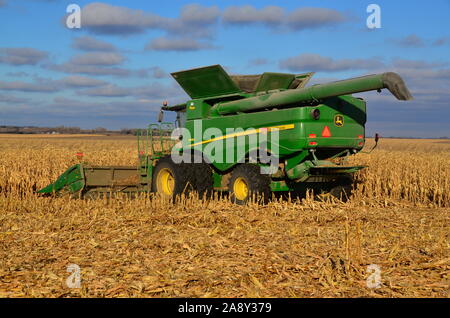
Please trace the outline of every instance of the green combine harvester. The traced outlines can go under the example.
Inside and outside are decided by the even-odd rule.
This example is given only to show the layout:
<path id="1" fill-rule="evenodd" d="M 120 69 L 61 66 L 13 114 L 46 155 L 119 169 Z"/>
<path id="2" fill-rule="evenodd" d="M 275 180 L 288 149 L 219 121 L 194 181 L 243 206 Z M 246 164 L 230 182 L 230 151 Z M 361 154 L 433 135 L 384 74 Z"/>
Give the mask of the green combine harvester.
<path id="1" fill-rule="evenodd" d="M 391 72 L 304 87 L 315 73 L 298 74 L 270 73 L 234 76 L 228 75 L 220 65 L 206 67 L 173 73 L 173 77 L 191 98 L 188 102 L 170 107 L 166 104 L 162 107 L 158 124 L 153 124 L 138 134 L 138 164 L 133 167 L 102 167 L 79 164 L 71 167 L 52 184 L 40 190 L 40 194 L 57 195 L 69 194 L 76 197 L 92 198 L 119 193 L 133 194 L 154 192 L 169 198 L 195 191 L 202 197 L 208 197 L 214 191 L 228 192 L 232 202 L 243 204 L 253 198 L 266 203 L 272 192 L 298 192 L 311 189 L 345 199 L 349 196 L 353 182 L 352 174 L 365 167 L 346 165 L 346 158 L 361 151 L 365 143 L 366 103 L 363 99 L 352 97 L 353 93 L 387 89 L 399 100 L 411 100 L 412 96 L 400 76 Z M 177 123 L 162 123 L 164 110 L 177 112 Z"/>

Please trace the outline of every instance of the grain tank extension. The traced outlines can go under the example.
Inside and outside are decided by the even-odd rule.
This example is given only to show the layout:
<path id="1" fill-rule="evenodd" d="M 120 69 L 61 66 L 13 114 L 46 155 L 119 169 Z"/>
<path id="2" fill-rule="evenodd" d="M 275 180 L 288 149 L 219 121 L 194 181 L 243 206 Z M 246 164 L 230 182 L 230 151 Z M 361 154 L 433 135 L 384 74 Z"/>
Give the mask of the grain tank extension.
<path id="1" fill-rule="evenodd" d="M 350 94 L 369 91 L 387 89 L 399 100 L 411 100 L 412 96 L 400 76 L 392 72 L 366 76 L 306 87 L 314 73 L 296 74 L 272 73 L 232 76 L 228 75 L 220 65 L 206 67 L 173 73 L 174 78 L 191 98 L 185 103 L 172 106 L 163 106 L 162 111 L 173 111 L 177 113 L 176 126 L 181 129 L 176 140 L 169 137 L 174 127 L 171 123 L 153 124 L 146 130 L 141 132 L 138 141 L 138 163 L 136 167 L 94 167 L 79 165 L 72 167 L 56 182 L 39 191 L 46 194 L 67 192 L 81 196 L 123 192 L 130 193 L 155 192 L 168 197 L 174 197 L 184 192 L 196 191 L 202 196 L 207 196 L 214 191 L 226 191 L 234 203 L 243 204 L 253 197 L 265 202 L 270 198 L 272 192 L 302 191 L 311 189 L 343 198 L 349 196 L 352 186 L 352 174 L 365 167 L 346 164 L 346 158 L 361 151 L 365 143 L 366 103 L 363 99 L 354 97 Z"/>

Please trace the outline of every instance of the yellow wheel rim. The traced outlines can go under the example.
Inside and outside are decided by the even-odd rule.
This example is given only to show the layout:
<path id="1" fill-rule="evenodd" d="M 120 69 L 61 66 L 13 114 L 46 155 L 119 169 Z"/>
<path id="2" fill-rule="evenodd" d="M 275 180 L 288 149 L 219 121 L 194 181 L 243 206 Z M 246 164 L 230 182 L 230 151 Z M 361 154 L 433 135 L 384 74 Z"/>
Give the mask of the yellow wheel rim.
<path id="1" fill-rule="evenodd" d="M 157 178 L 158 192 L 163 194 L 169 196 L 173 195 L 174 192 L 175 180 L 173 176 L 171 171 L 169 169 L 165 168 L 160 171 Z"/>
<path id="2" fill-rule="evenodd" d="M 243 178 L 239 177 L 235 180 L 233 187 L 233 191 L 236 199 L 243 201 L 248 197 L 249 190 L 247 182 Z"/>

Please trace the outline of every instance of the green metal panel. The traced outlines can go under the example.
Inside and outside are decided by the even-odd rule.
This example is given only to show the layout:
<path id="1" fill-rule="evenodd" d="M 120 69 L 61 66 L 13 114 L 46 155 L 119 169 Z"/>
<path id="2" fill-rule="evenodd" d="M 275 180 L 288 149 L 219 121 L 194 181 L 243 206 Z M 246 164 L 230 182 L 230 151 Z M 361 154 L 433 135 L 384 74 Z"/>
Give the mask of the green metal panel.
<path id="1" fill-rule="evenodd" d="M 82 164 L 78 164 L 73 166 L 68 169 L 53 183 L 49 185 L 38 191 L 38 193 L 43 194 L 50 194 L 57 193 L 64 190 L 73 193 L 80 191 L 84 188 L 85 184 L 84 170 Z"/>
<path id="2" fill-rule="evenodd" d="M 280 89 L 288 89 L 291 84 L 295 79 L 295 75 L 291 74 L 277 73 L 271 73 L 265 72 L 262 76 L 259 81 L 256 90 L 256 92 L 266 91 Z"/>
<path id="3" fill-rule="evenodd" d="M 270 185 L 271 191 L 274 192 L 288 191 L 292 190 L 286 183 L 285 181 L 272 181 Z"/>
<path id="4" fill-rule="evenodd" d="M 339 148 L 362 149 L 364 145 L 365 139 L 366 107 L 366 102 L 351 96 L 342 96 L 338 97 L 326 99 L 322 105 L 303 107 L 302 126 L 304 130 L 303 135 L 308 142 L 317 142 L 317 145 L 313 146 L 308 144 L 307 147 L 311 148 L 330 147 Z M 311 112 L 316 109 L 320 110 L 320 117 L 317 121 L 311 117 Z M 335 124 L 336 116 L 341 116 L 343 123 L 342 127 Z M 331 135 L 327 137 L 322 136 L 326 126 Z M 314 138 L 309 137 L 315 135 Z"/>
<path id="5" fill-rule="evenodd" d="M 322 160 L 307 160 L 297 165 L 291 169 L 285 172 L 289 179 L 295 180 L 303 182 L 307 182 L 311 178 L 315 178 L 323 176 L 332 176 L 347 175 L 353 173 L 357 171 L 365 168 L 367 166 L 344 166 L 336 165 L 331 162 Z"/>
<path id="6" fill-rule="evenodd" d="M 222 186 L 222 175 L 214 172 L 213 175 L 213 185 L 215 189 L 220 189 Z"/>
<path id="7" fill-rule="evenodd" d="M 203 102 L 203 100 L 192 100 L 187 103 L 187 107 L 186 112 L 187 116 L 187 120 L 198 119 L 206 117 L 211 106 Z"/>
<path id="8" fill-rule="evenodd" d="M 296 81 L 293 83 L 300 82 L 294 87 L 289 87 L 291 88 L 295 88 L 299 89 L 305 87 L 315 73 L 316 72 L 309 72 L 307 73 L 296 75 Z"/>
<path id="9" fill-rule="evenodd" d="M 237 85 L 223 69 L 220 65 L 215 65 L 206 67 L 172 73 L 172 76 L 192 99 L 197 99 L 223 95 L 236 94 L 241 92 Z"/>

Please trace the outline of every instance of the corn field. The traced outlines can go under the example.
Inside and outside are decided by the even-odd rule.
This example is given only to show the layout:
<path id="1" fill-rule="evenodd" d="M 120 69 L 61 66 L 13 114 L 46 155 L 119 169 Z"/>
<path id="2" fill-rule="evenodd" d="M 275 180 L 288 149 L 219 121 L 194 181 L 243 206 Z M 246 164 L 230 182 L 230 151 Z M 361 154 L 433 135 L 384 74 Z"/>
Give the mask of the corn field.
<path id="1" fill-rule="evenodd" d="M 124 197 L 96 200 L 38 197 L 35 191 L 51 183 L 70 166 L 80 161 L 74 153 L 84 152 L 84 161 L 92 165 L 137 165 L 137 150 L 134 138 L 97 136 L 34 137 L 0 135 L 0 297 L 449 297 L 450 271 L 450 142 L 445 140 L 382 140 L 374 152 L 357 154 L 350 159 L 351 163 L 369 166 L 356 175 L 357 184 L 353 197 L 346 203 L 335 200 L 318 201 L 310 196 L 301 200 L 286 198 L 274 199 L 267 205 L 234 206 L 225 199 L 199 200 L 194 197 L 183 198 L 174 203 L 147 196 L 131 199 Z M 69 288 L 66 280 L 70 263 L 80 267 L 81 285 L 77 288 Z M 376 273 L 380 279 L 375 287 L 368 282 Z M 374 141 L 368 140 L 365 151 L 370 150 Z"/>

